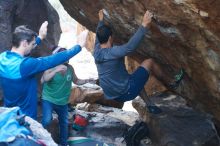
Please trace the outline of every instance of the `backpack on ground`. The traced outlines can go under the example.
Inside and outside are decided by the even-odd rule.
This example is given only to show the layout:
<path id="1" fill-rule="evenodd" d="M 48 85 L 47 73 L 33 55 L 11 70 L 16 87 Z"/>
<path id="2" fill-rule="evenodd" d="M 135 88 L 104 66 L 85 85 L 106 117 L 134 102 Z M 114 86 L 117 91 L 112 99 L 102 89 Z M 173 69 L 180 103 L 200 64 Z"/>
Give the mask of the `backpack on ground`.
<path id="1" fill-rule="evenodd" d="M 138 146 L 140 145 L 140 141 L 147 136 L 149 136 L 149 130 L 147 124 L 143 122 L 139 122 L 137 123 L 128 129 L 124 134 L 124 139 L 127 145 L 128 146 Z"/>

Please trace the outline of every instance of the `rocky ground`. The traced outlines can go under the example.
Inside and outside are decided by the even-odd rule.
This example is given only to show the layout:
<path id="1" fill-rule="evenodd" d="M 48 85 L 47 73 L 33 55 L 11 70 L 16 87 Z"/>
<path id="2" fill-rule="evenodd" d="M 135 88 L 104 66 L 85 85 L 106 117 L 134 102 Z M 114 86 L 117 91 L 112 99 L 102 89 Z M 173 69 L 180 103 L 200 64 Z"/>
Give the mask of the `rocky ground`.
<path id="1" fill-rule="evenodd" d="M 164 93 L 156 94 L 154 96 L 150 97 L 151 103 L 157 106 L 162 109 L 162 113 L 158 114 L 150 114 L 148 111 L 147 106 L 144 100 L 138 97 L 132 102 L 133 107 L 138 111 L 136 112 L 130 111 L 126 111 L 116 108 L 104 106 L 99 104 L 95 104 L 95 101 L 86 99 L 89 102 L 84 102 L 85 98 L 77 101 L 83 102 L 77 105 L 74 112 L 69 113 L 70 125 L 70 135 L 90 137 L 94 139 L 118 146 L 122 146 L 126 144 L 123 141 L 123 135 L 126 130 L 130 127 L 134 125 L 138 121 L 143 121 L 147 123 L 150 132 L 148 136 L 141 142 L 143 146 L 202 146 L 218 146 L 220 143 L 219 137 L 214 124 L 211 116 L 205 113 L 200 112 L 193 109 L 187 105 L 185 100 L 181 97 L 168 92 Z M 83 115 L 89 119 L 89 123 L 84 130 L 76 131 L 71 128 L 73 123 L 73 114 L 78 114 Z M 58 136 L 57 129 L 58 126 L 53 126 L 52 135 Z M 86 92 L 91 95 L 86 98 L 91 97 L 92 93 Z"/>

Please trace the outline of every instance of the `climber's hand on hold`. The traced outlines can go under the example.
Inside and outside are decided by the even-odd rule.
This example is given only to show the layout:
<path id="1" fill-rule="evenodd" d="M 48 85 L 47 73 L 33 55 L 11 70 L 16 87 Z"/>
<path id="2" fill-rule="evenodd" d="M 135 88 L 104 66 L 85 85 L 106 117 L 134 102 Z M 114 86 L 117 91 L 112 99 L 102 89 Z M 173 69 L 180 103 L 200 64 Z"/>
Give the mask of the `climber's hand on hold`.
<path id="1" fill-rule="evenodd" d="M 100 10 L 99 11 L 99 21 L 103 21 L 104 20 L 104 16 L 103 9 L 102 9 Z"/>
<path id="2" fill-rule="evenodd" d="M 143 18 L 142 22 L 142 26 L 147 27 L 149 27 L 149 25 L 151 22 L 153 15 L 150 11 L 146 11 Z"/>

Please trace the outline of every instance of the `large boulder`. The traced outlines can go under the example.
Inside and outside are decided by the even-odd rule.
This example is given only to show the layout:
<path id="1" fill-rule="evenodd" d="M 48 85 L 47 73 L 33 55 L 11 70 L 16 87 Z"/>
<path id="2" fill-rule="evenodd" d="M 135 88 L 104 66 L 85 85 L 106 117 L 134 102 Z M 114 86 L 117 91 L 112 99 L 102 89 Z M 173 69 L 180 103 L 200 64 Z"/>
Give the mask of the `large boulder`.
<path id="1" fill-rule="evenodd" d="M 94 32 L 97 24 L 98 18 L 97 14 L 99 9 L 104 8 L 105 10 L 106 21 L 111 23 L 115 34 L 114 37 L 119 43 L 126 42 L 135 31 L 141 22 L 143 14 L 147 9 L 152 11 L 154 14 L 154 20 L 150 29 L 151 33 L 147 35 L 137 50 L 136 53 L 145 59 L 151 57 L 155 59 L 163 65 L 165 66 L 169 65 L 176 69 L 181 67 L 185 68 L 187 75 L 184 80 L 183 85 L 178 92 L 180 94 L 188 100 L 194 107 L 208 112 L 214 115 L 218 122 L 220 119 L 219 115 L 220 113 L 220 75 L 220 55 L 219 51 L 220 45 L 220 23 L 219 19 L 220 15 L 219 11 L 220 7 L 220 1 L 201 0 L 193 0 L 189 1 L 181 0 L 169 0 L 165 1 L 157 0 L 140 0 L 136 1 L 126 0 L 108 0 L 104 1 L 96 0 L 83 0 L 79 1 L 75 0 L 60 0 L 64 7 L 71 16 L 83 25 Z M 173 74 L 172 69 L 169 74 Z M 132 56 L 135 58 L 136 55 Z"/>
<path id="2" fill-rule="evenodd" d="M 150 137 L 152 141 L 153 145 L 160 146 L 220 146 L 220 140 L 211 117 L 211 116 L 201 112 L 196 111 L 186 105 L 186 101 L 182 97 L 170 94 L 163 93 L 165 94 L 158 94 L 157 96 L 151 97 L 151 101 L 156 104 L 160 108 L 164 111 L 160 114 L 148 114 L 145 102 L 140 98 L 136 98 L 132 103 L 134 107 L 135 107 L 142 118 L 142 120 L 148 123 L 150 131 Z"/>

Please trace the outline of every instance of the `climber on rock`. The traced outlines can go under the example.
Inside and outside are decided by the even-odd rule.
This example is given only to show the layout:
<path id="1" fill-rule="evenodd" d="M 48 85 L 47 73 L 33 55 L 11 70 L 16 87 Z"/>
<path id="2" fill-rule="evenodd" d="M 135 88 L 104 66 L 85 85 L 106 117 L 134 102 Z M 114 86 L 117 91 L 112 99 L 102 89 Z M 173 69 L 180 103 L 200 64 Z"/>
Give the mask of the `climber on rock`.
<path id="1" fill-rule="evenodd" d="M 144 90 L 144 86 L 149 78 L 150 73 L 152 74 L 166 86 L 170 89 L 174 89 L 178 87 L 179 84 L 183 77 L 183 72 L 182 70 L 178 79 L 174 79 L 173 77 L 168 77 L 170 76 L 166 69 L 162 69 L 162 66 L 157 63 L 152 59 L 148 59 L 144 60 L 136 70 L 130 75 L 127 71 L 124 62 L 124 57 L 131 53 L 135 51 L 135 50 L 143 39 L 145 35 L 149 30 L 149 26 L 151 22 L 153 14 L 147 10 L 143 17 L 142 23 L 134 35 L 130 38 L 128 42 L 124 44 L 116 46 L 113 46 L 113 42 L 112 31 L 109 26 L 104 24 L 103 19 L 104 21 L 104 15 L 103 10 L 99 10 L 99 21 L 96 32 L 96 38 L 94 50 L 94 54 L 93 54 L 97 68 L 98 72 L 100 85 L 104 92 L 105 98 L 114 100 L 119 102 L 123 102 L 135 99 L 140 93 L 142 98 L 146 94 Z M 160 113 L 161 111 L 157 106 L 148 105 L 149 112 L 154 113 Z"/>

